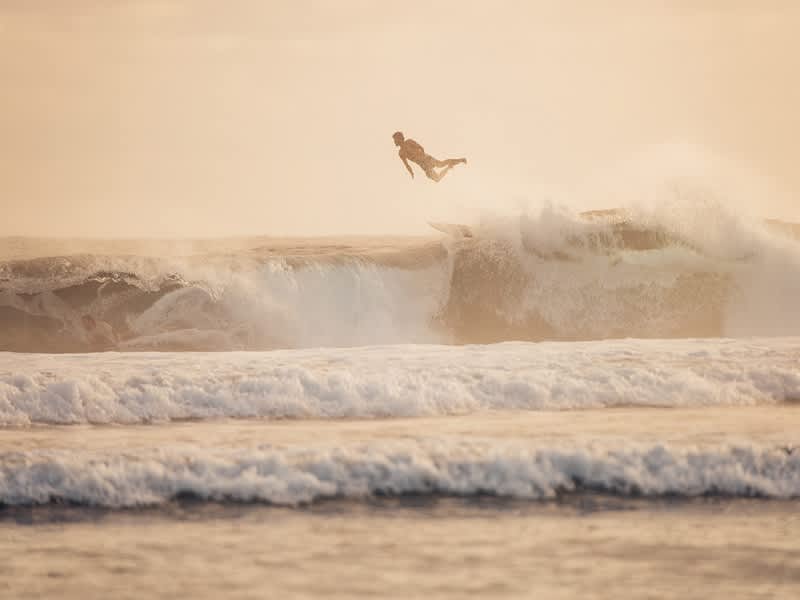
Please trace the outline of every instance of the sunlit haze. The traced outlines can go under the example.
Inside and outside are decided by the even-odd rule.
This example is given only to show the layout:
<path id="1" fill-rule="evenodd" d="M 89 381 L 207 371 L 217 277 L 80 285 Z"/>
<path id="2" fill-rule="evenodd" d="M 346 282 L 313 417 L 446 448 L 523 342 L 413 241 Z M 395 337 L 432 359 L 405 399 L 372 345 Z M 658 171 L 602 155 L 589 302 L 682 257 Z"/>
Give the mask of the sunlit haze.
<path id="1" fill-rule="evenodd" d="M 321 0 L 211 2 L 198 0 L 74 0 L 67 2 L 4 0 L 0 6 L 0 200 L 4 209 L 0 235 L 121 237 L 412 233 L 425 233 L 427 220 L 473 221 L 488 212 L 515 213 L 552 201 L 577 210 L 638 202 L 671 177 L 696 176 L 708 187 L 735 191 L 719 199 L 735 210 L 800 221 L 800 173 L 796 165 L 800 135 L 800 47 L 797 40 L 800 5 L 793 1 L 742 2 L 731 0 L 513 2 Z M 390 137 L 400 129 L 437 157 L 466 156 L 470 160 L 439 183 L 406 173 Z"/>
<path id="2" fill-rule="evenodd" d="M 0 600 L 341 598 L 629 600 L 800 598 L 800 0 L 0 0 L 0 500 Z"/>

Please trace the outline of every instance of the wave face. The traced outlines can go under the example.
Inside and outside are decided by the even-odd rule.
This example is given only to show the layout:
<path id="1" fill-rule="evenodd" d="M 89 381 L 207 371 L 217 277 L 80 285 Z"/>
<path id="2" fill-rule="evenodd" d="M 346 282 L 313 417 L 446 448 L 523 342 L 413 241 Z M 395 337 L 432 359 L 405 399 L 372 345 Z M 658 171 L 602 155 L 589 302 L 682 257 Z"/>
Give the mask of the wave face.
<path id="1" fill-rule="evenodd" d="M 89 252 L 35 258 L 21 253 L 0 263 L 0 351 L 67 352 L 106 350 L 218 350 L 296 348 L 404 343 L 479 343 L 512 340 L 586 340 L 628 337 L 645 338 L 800 335 L 800 250 L 796 226 L 783 223 L 748 223 L 716 209 L 690 218 L 611 211 L 572 215 L 549 209 L 536 216 L 489 220 L 471 228 L 472 237 L 440 240 L 279 240 L 255 239 L 164 256 L 118 245 L 95 243 Z"/>
<path id="2" fill-rule="evenodd" d="M 222 418 L 285 418 L 304 419 L 402 417 L 465 414 L 488 410 L 565 410 L 624 406 L 667 407 L 736 406 L 796 402 L 800 397 L 800 348 L 797 338 L 760 340 L 628 340 L 574 343 L 511 343 L 487 346 L 398 346 L 238 353 L 161 353 L 48 356 L 0 354 L 0 426 L 91 423 L 128 424 Z"/>
<path id="3" fill-rule="evenodd" d="M 18 505 L 66 502 L 117 508 L 161 504 L 182 496 L 218 501 L 265 502 L 282 505 L 298 505 L 326 498 L 361 498 L 373 495 L 432 495 L 468 496 L 485 495 L 530 499 L 548 499 L 564 493 L 585 491 L 611 493 L 623 496 L 685 496 L 719 495 L 739 497 L 800 498 L 800 451 L 750 445 L 686 448 L 661 445 L 646 446 L 627 444 L 622 447 L 594 444 L 581 447 L 540 448 L 521 442 L 422 440 L 353 445 L 348 447 L 308 447 L 301 449 L 283 449 L 264 446 L 242 450 L 169 447 L 153 451 L 100 452 L 37 451 L 6 453 L 0 459 L 0 504 Z"/>

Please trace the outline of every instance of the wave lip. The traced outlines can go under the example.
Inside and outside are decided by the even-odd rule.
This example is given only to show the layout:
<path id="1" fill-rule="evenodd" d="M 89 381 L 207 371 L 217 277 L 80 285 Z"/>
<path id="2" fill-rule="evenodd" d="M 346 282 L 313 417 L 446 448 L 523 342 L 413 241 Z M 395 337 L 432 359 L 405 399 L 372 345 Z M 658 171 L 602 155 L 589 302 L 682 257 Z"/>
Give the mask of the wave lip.
<path id="1" fill-rule="evenodd" d="M 708 495 L 786 499 L 800 497 L 800 450 L 749 445 L 684 448 L 665 445 L 610 447 L 597 445 L 557 448 L 536 448 L 510 441 L 498 446 L 483 441 L 420 440 L 376 443 L 342 448 L 277 449 L 266 446 L 245 450 L 170 448 L 138 453 L 74 453 L 59 451 L 14 453 L 0 457 L 0 505 L 32 505 L 62 502 L 113 508 L 159 505 L 186 495 L 208 501 L 258 502 L 294 506 L 329 498 L 358 499 L 373 496 L 423 495 L 466 496 L 488 495 L 541 501 L 576 492 L 603 492 L 621 496 L 654 497 L 663 496 L 694 497 Z"/>
<path id="2" fill-rule="evenodd" d="M 800 339 L 783 338 L 764 340 L 625 340 L 577 343 L 510 343 L 486 346 L 397 346 L 240 353 L 45 355 L 0 354 L 0 425 L 103 423 L 131 424 L 190 419 L 241 418 L 382 418 L 465 414 L 483 410 L 567 410 L 621 406 L 714 406 L 776 403 L 800 399 Z"/>

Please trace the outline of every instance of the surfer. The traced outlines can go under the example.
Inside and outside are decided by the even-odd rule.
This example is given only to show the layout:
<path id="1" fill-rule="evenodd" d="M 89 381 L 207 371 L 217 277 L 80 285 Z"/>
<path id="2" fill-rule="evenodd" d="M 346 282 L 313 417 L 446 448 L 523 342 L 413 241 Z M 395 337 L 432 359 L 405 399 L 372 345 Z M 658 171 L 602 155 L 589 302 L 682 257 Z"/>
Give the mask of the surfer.
<path id="1" fill-rule="evenodd" d="M 413 139 L 405 139 L 403 132 L 398 131 L 393 134 L 394 144 L 400 148 L 399 155 L 402 161 L 413 179 L 414 173 L 408 162 L 409 160 L 419 165 L 428 177 L 436 182 L 440 181 L 453 166 L 462 163 L 466 164 L 466 158 L 439 160 L 425 153 L 424 148 Z M 437 172 L 435 168 L 442 168 L 442 170 Z"/>

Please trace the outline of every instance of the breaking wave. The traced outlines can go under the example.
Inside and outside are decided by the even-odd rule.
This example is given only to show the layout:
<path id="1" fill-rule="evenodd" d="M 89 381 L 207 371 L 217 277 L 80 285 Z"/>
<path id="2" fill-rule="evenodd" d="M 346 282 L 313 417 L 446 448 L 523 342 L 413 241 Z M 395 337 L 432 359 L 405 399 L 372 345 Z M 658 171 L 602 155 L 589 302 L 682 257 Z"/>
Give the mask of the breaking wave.
<path id="1" fill-rule="evenodd" d="M 468 235 L 393 244 L 384 240 L 366 242 L 349 240 L 259 241 L 259 245 L 184 257 L 167 257 L 93 253 L 7 260 L 0 263 L 0 350 L 58 352 L 97 350 L 218 350 L 293 348 L 401 343 L 479 343 L 512 340 L 585 340 L 628 337 L 645 338 L 800 335 L 800 251 L 797 226 L 784 223 L 750 223 L 714 207 L 690 216 L 604 211 L 576 215 L 550 208 L 537 215 L 490 219 L 461 231 Z"/>
<path id="2" fill-rule="evenodd" d="M 740 497 L 800 498 L 800 450 L 753 445 L 722 445 L 690 448 L 660 444 L 645 446 L 626 443 L 624 447 L 599 444 L 538 448 L 525 443 L 472 440 L 422 439 L 333 447 L 276 448 L 265 446 L 243 449 L 203 449 L 179 446 L 152 450 L 109 452 L 30 451 L 6 453 L 0 457 L 0 505 L 25 505 L 65 502 L 114 508 L 157 505 L 185 496 L 214 501 L 264 502 L 281 505 L 299 505 L 330 497 L 356 499 L 379 495 L 495 496 L 530 499 L 547 499 L 584 490 L 627 496 L 669 496 L 691 497 L 709 495 Z"/>
<path id="3" fill-rule="evenodd" d="M 48 356 L 0 354 L 0 426 L 91 423 L 132 424 L 192 419 L 237 418 L 291 418 L 296 419 L 404 417 L 464 414 L 488 410 L 566 410 L 625 406 L 682 407 L 770 404 L 800 400 L 800 345 L 796 338 L 760 340 L 628 340 L 574 343 L 510 343 L 486 346 L 395 346 L 342 349 L 285 350 L 260 353 L 145 353 Z"/>

